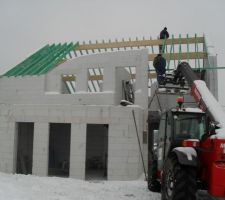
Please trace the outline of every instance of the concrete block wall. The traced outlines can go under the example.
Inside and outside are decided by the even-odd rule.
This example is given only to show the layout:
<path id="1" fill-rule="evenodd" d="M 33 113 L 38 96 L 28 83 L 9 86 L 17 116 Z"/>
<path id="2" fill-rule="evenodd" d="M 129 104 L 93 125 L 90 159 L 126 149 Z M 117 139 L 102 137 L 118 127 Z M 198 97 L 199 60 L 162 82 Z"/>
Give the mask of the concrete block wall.
<path id="1" fill-rule="evenodd" d="M 108 178 L 111 180 L 133 180 L 138 178 L 143 171 L 142 166 L 138 143 L 132 112 L 132 108 L 126 111 L 122 109 L 121 110 L 119 115 L 115 113 L 114 114 L 118 116 L 119 123 L 118 125 L 118 121 L 113 121 L 109 126 L 109 142 L 108 147 L 109 151 L 108 156 Z M 138 131 L 140 142 L 142 139 L 143 127 L 138 127 L 139 133 Z M 143 111 L 136 112 L 135 113 L 137 122 L 139 119 L 139 112 L 143 115 Z M 144 145 L 141 145 L 142 150 Z"/>
<path id="2" fill-rule="evenodd" d="M 136 82 L 135 86 L 136 90 L 135 104 L 139 105 L 146 109 L 147 109 L 148 87 L 147 88 L 148 78 L 147 72 L 148 64 L 148 51 L 147 50 L 138 50 L 118 52 L 107 53 L 80 57 L 66 62 L 55 68 L 46 75 L 34 76 L 2 77 L 0 80 L 0 103 L 15 104 L 62 104 L 89 105 L 117 105 L 121 102 L 118 98 L 122 96 L 121 88 L 117 87 L 118 80 L 127 79 L 127 74 L 116 73 L 116 68 L 134 66 L 136 67 Z M 103 82 L 103 92 L 93 93 L 89 94 L 87 89 L 88 75 L 88 69 L 91 67 L 98 67 L 104 69 Z M 76 74 L 76 94 L 63 94 L 63 84 L 61 76 L 67 74 Z"/>
<path id="3" fill-rule="evenodd" d="M 46 78 L 47 91 L 52 92 L 56 92 L 61 93 L 62 87 L 61 80 L 61 76 L 67 74 L 76 74 L 77 79 L 76 80 L 76 94 L 78 95 L 86 93 L 88 99 L 91 94 L 87 93 L 88 89 L 87 85 L 88 75 L 88 69 L 94 67 L 103 68 L 104 72 L 103 79 L 103 92 L 105 96 L 111 94 L 112 99 L 108 103 L 108 105 L 119 105 L 118 96 L 121 96 L 121 89 L 117 86 L 118 80 L 127 79 L 127 74 L 122 75 L 122 72 L 118 75 L 116 72 L 116 68 L 121 67 L 128 67 L 132 66 L 136 67 L 136 74 L 135 93 L 137 93 L 135 100 L 135 104 L 139 105 L 147 109 L 148 99 L 148 85 L 147 87 L 148 79 L 148 49 L 142 50 L 136 50 L 119 52 L 115 52 L 93 55 L 85 56 L 74 59 L 66 62 L 56 68 L 49 73 Z M 98 98 L 97 101 L 93 101 L 93 104 L 99 105 L 99 102 L 104 105 L 106 101 L 102 98 Z M 99 96 L 102 92 L 98 93 L 98 97 Z M 80 102 L 75 104 L 80 104 Z M 92 94 L 93 96 L 96 94 Z"/>
<path id="4" fill-rule="evenodd" d="M 114 105 L 114 91 L 101 93 L 102 92 L 95 93 L 91 93 L 85 92 L 87 93 L 78 92 L 75 94 L 61 94 L 54 91 L 46 91 L 44 86 L 45 84 L 45 77 L 43 76 L 35 77 L 34 75 L 33 79 L 29 77 L 26 82 L 21 77 L 12 77 L 8 78 L 4 77 L 0 79 L 0 103 L 11 104 L 28 104 L 26 105 L 33 104 L 69 104 L 80 105 Z M 35 85 L 40 85 L 44 87 L 35 87 Z M 16 80 L 14 84 L 12 83 Z"/>
<path id="5" fill-rule="evenodd" d="M 64 63 L 56 68 L 46 75 L 38 76 L 12 77 L 0 77 L 0 171 L 10 173 L 15 172 L 17 141 L 17 122 L 34 122 L 33 163 L 32 173 L 41 176 L 47 176 L 48 170 L 49 123 L 71 123 L 70 171 L 70 177 L 84 179 L 85 175 L 86 133 L 86 125 L 91 123 L 96 124 L 109 124 L 108 141 L 108 180 L 129 180 L 136 179 L 143 172 L 135 127 L 131 110 L 135 110 L 139 137 L 142 142 L 143 131 L 146 129 L 145 119 L 147 115 L 147 71 L 148 62 L 147 58 L 148 50 L 136 50 L 134 51 L 116 52 L 81 57 Z M 116 76 L 116 67 L 127 67 L 129 66 L 136 66 L 137 79 L 136 80 L 136 98 L 135 102 L 138 106 L 128 107 L 122 107 L 118 105 L 121 91 L 116 86 L 118 79 Z M 96 67 L 104 68 L 103 92 L 91 94 L 87 92 L 87 68 Z M 62 74 L 77 74 L 77 90 L 76 94 L 61 94 L 62 90 L 61 77 Z M 126 73 L 124 78 L 122 75 L 119 79 L 128 78 Z M 144 146 L 141 142 L 141 147 L 143 150 Z"/>
<path id="6" fill-rule="evenodd" d="M 49 136 L 49 123 L 71 123 L 71 136 L 70 159 L 70 177 L 81 179 L 85 178 L 86 141 L 86 129 L 87 124 L 109 124 L 108 133 L 108 180 L 132 180 L 138 178 L 143 171 L 136 132 L 132 114 L 132 110 L 134 110 L 137 122 L 143 117 L 143 109 L 136 107 L 108 106 L 86 106 L 40 105 L 32 106 L 34 105 L 15 105 L 9 108 L 9 118 L 6 120 L 8 125 L 6 128 L 7 133 L 11 134 L 6 136 L 9 137 L 7 145 L 4 145 L 4 141 L 0 140 L 1 144 L 1 148 L 4 147 L 0 154 L 1 158 L 0 163 L 0 171 L 9 172 L 15 172 L 16 159 L 12 152 L 16 150 L 16 138 L 17 132 L 15 126 L 16 122 L 34 122 L 33 162 L 33 168 L 32 173 L 41 176 L 48 176 L 48 158 Z M 142 141 L 143 126 L 137 123 L 140 141 Z M 12 112 L 12 110 L 16 110 L 16 112 Z M 4 122 L 2 126 L 6 126 Z M 1 134 L 1 139 L 4 138 Z M 143 150 L 143 145 L 140 146 Z"/>

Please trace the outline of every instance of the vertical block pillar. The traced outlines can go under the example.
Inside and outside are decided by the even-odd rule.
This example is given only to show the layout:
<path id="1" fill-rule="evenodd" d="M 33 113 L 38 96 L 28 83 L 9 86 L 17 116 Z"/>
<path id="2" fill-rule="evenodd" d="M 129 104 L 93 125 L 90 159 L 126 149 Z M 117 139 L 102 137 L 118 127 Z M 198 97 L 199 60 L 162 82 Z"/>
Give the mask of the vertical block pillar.
<path id="1" fill-rule="evenodd" d="M 139 60 L 138 64 L 140 65 L 136 66 L 136 77 L 135 94 L 135 104 L 139 105 L 145 109 L 146 111 L 148 107 L 148 50 L 146 49 L 144 49 L 140 51 L 140 55 L 136 58 Z"/>
<path id="2" fill-rule="evenodd" d="M 88 86 L 88 70 L 85 68 L 82 69 L 81 70 L 80 68 L 79 73 L 76 74 L 76 91 L 79 92 L 87 92 Z"/>
<path id="3" fill-rule="evenodd" d="M 48 167 L 49 141 L 49 124 L 47 123 L 35 123 L 34 126 L 34 132 L 33 151 L 33 165 L 32 174 L 40 176 L 47 176 L 48 174 Z"/>
<path id="4" fill-rule="evenodd" d="M 139 59 L 139 66 L 136 66 L 136 79 L 135 98 L 135 104 L 140 105 L 144 109 L 142 114 L 139 113 L 139 121 L 138 118 L 136 120 L 140 122 L 139 126 L 140 130 L 139 132 L 140 136 L 140 140 L 142 145 L 143 155 L 145 164 L 147 167 L 147 159 L 148 153 L 147 155 L 148 145 L 143 143 L 142 141 L 143 131 L 147 132 L 148 128 L 147 120 L 148 118 L 148 63 L 148 50 L 146 49 L 144 49 L 140 51 L 140 56 L 136 59 Z"/>
<path id="5" fill-rule="evenodd" d="M 115 69 L 114 65 L 111 65 L 111 67 L 109 67 L 110 65 L 109 63 L 107 68 L 104 68 L 104 75 L 103 80 L 104 78 L 103 82 L 104 80 L 103 85 L 103 91 L 115 91 Z"/>
<path id="6" fill-rule="evenodd" d="M 17 136 L 16 123 L 12 122 L 6 122 L 6 126 L 8 129 L 9 130 L 5 132 L 5 140 L 2 142 L 4 142 L 3 147 L 4 148 L 3 152 L 5 152 L 4 155 L 4 157 L 3 171 L 7 173 L 13 173 L 15 172 L 15 168 L 17 160 L 16 158 L 17 154 Z"/>
<path id="7" fill-rule="evenodd" d="M 86 151 L 86 124 L 72 124 L 71 127 L 71 139 L 70 158 L 70 177 L 80 179 L 85 179 L 85 169 Z"/>
<path id="8" fill-rule="evenodd" d="M 45 77 L 46 81 L 45 79 L 46 82 L 45 87 L 45 91 L 50 92 L 62 93 L 62 79 L 60 75 L 56 74 L 47 74 Z"/>

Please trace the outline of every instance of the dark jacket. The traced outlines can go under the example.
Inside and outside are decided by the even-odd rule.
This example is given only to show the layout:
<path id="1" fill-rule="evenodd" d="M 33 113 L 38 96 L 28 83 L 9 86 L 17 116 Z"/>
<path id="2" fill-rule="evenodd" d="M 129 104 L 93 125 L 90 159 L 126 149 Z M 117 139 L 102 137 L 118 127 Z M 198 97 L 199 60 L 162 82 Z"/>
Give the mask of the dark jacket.
<path id="1" fill-rule="evenodd" d="M 158 55 L 154 58 L 153 65 L 156 71 L 156 73 L 161 75 L 165 74 L 166 70 L 166 62 L 165 58 L 160 55 Z"/>
<path id="2" fill-rule="evenodd" d="M 167 38 L 165 39 L 169 38 L 169 34 L 166 29 L 163 29 L 160 33 L 160 39 L 164 39 Z"/>

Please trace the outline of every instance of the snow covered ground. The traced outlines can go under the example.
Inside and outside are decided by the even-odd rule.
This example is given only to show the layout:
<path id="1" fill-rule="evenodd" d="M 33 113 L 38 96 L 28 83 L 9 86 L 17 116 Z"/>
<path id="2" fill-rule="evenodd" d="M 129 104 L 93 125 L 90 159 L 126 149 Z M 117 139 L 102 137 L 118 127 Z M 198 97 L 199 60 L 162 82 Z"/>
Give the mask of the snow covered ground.
<path id="1" fill-rule="evenodd" d="M 110 181 L 90 182 L 73 179 L 69 178 L 47 177 L 39 177 L 31 175 L 16 175 L 0 173 L 0 200 L 159 200 L 161 195 L 154 193 L 148 191 L 146 182 L 140 180 L 134 181 Z"/>

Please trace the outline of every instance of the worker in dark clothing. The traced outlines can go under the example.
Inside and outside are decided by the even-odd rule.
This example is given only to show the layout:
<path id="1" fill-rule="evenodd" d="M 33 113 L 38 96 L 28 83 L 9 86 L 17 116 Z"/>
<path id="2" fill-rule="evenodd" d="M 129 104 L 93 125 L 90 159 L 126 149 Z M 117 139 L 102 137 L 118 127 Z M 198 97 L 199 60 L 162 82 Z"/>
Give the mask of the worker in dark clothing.
<path id="1" fill-rule="evenodd" d="M 169 38 L 169 34 L 166 27 L 164 27 L 164 28 L 160 33 L 160 39 L 166 39 L 164 38 L 168 39 Z"/>
<path id="2" fill-rule="evenodd" d="M 169 38 L 169 34 L 166 27 L 164 27 L 164 28 L 160 33 L 160 39 L 165 39 Z M 164 45 L 159 45 L 159 53 L 164 53 L 163 48 L 162 50 L 163 46 Z"/>
<path id="3" fill-rule="evenodd" d="M 166 84 L 165 83 L 165 79 L 166 67 L 166 61 L 164 57 L 160 54 L 159 54 L 154 58 L 153 65 L 156 71 L 157 75 L 157 80 L 159 84 L 160 85 Z"/>

